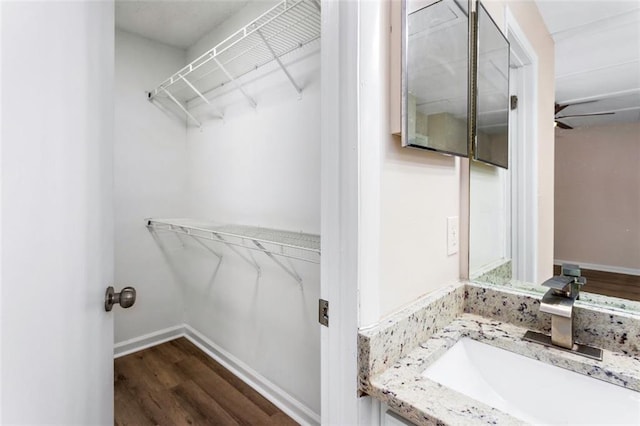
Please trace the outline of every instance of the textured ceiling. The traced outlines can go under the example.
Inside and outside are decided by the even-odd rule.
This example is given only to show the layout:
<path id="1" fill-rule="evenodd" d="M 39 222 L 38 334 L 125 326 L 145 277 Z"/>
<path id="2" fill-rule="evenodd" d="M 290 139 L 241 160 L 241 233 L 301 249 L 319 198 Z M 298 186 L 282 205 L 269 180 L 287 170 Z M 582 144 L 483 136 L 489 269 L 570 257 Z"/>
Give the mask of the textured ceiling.
<path id="1" fill-rule="evenodd" d="M 537 5 L 555 42 L 555 67 L 556 101 L 561 104 L 596 101 L 568 107 L 558 115 L 588 114 L 612 111 L 616 114 L 603 116 L 567 118 L 561 121 L 575 127 L 589 126 L 623 122 L 640 121 L 640 2 L 636 0 L 624 1 L 609 0 L 589 1 L 560 1 L 538 0 Z"/>
<path id="2" fill-rule="evenodd" d="M 185 49 L 192 45 L 226 19 L 238 11 L 249 2 L 245 0 L 176 0 L 172 1 L 156 0 L 135 1 L 129 0 L 115 0 L 115 22 L 117 28 L 169 45 Z"/>

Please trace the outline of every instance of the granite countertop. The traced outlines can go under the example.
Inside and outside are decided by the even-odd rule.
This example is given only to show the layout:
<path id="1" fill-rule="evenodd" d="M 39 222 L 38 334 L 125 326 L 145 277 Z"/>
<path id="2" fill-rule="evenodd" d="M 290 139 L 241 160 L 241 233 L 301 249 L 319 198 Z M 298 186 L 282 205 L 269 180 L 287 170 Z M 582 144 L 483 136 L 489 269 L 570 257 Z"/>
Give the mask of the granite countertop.
<path id="1" fill-rule="evenodd" d="M 523 424 L 522 420 L 516 418 L 422 376 L 425 370 L 459 340 L 465 337 L 640 392 L 640 351 L 636 344 L 640 339 L 640 316 L 603 307 L 578 309 L 581 318 L 576 323 L 578 341 L 603 348 L 603 360 L 599 361 L 522 340 L 522 336 L 530 329 L 549 333 L 548 324 L 550 317 L 539 313 L 539 295 L 516 289 L 501 289 L 481 284 L 461 283 L 440 290 L 406 308 L 374 327 L 359 333 L 359 370 L 360 390 L 384 402 L 394 411 L 417 424 Z"/>
<path id="2" fill-rule="evenodd" d="M 521 337 L 527 332 L 524 328 L 470 314 L 464 314 L 420 345 L 381 374 L 370 379 L 370 394 L 388 405 L 395 411 L 414 422 L 420 424 L 524 424 L 522 421 L 498 410 L 448 388 L 422 376 L 425 369 L 460 339 L 466 337 L 523 355 L 635 390 L 640 392 L 640 357 L 604 350 L 603 361 L 592 360 L 588 358 L 523 341 Z"/>
<path id="3" fill-rule="evenodd" d="M 602 295 L 589 292 L 588 284 L 580 291 L 580 299 L 576 301 L 576 306 L 582 306 L 611 309 L 620 312 L 640 314 L 640 302 Z M 500 286 L 541 296 L 549 289 L 540 285 L 535 285 L 527 282 L 516 280 L 511 280 L 507 283 L 503 284 L 495 284 L 487 283 L 487 285 Z"/>

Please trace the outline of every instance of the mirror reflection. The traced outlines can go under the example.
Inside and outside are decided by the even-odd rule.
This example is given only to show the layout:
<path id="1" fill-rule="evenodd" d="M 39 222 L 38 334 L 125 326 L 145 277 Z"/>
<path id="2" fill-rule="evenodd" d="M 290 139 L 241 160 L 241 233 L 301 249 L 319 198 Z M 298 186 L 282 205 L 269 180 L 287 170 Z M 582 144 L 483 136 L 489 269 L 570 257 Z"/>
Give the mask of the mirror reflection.
<path id="1" fill-rule="evenodd" d="M 511 248 L 511 208 L 509 196 L 509 182 L 510 175 L 508 170 L 480 162 L 470 161 L 470 199 L 469 270 L 471 279 L 496 284 L 506 284 L 512 279 Z"/>
<path id="2" fill-rule="evenodd" d="M 406 62 L 404 81 L 406 85 L 403 102 L 404 131 L 402 133 L 402 145 L 431 150 L 468 157 L 468 123 L 467 119 L 468 103 L 468 45 L 469 36 L 468 3 L 451 0 L 442 0 L 435 3 L 431 1 L 407 1 L 405 14 Z"/>
<path id="3" fill-rule="evenodd" d="M 557 275 L 560 264 L 564 262 L 579 264 L 588 282 L 581 291 L 596 300 L 611 300 L 597 295 L 604 295 L 640 301 L 640 155 L 640 79 L 637 71 L 640 67 L 640 5 L 636 2 L 576 2 L 536 2 L 555 43 L 555 132 L 554 169 L 544 173 L 554 173 L 554 234 L 553 257 Z M 537 152 L 535 143 L 529 148 L 526 132 L 517 132 L 525 126 L 517 120 L 523 110 L 539 107 L 518 88 L 526 86 L 526 69 L 532 65 L 524 59 L 523 50 L 516 50 L 511 59 L 511 87 L 519 97 L 518 107 L 511 115 L 510 136 L 511 162 L 508 177 L 498 178 L 501 169 L 471 162 L 470 253 L 470 275 L 481 281 L 510 282 L 503 274 L 512 274 L 513 278 L 539 283 L 550 277 L 535 275 L 536 264 L 527 253 L 535 253 L 536 231 L 531 232 L 536 223 L 535 208 L 524 208 L 522 198 L 536 198 L 535 187 L 523 179 L 535 163 L 529 152 Z M 495 233 L 494 248 L 473 243 L 486 240 Z M 513 49 L 521 48 L 511 40 Z M 493 249 L 494 258 L 487 255 Z"/>
<path id="4" fill-rule="evenodd" d="M 476 123 L 474 159 L 483 162 L 508 169 L 509 157 L 508 129 L 509 109 L 509 57 L 510 53 L 509 44 L 482 4 L 478 1 L 477 16 L 477 80 Z"/>
<path id="5" fill-rule="evenodd" d="M 605 2 L 580 2 L 574 4 L 538 5 L 555 42 L 556 75 L 555 122 L 554 263 L 573 262 L 580 264 L 587 282 L 582 291 L 640 301 L 640 143 L 640 6 L 638 2 L 621 1 Z M 560 18 L 572 12 L 571 8 L 584 14 L 578 22 Z"/>
<path id="6" fill-rule="evenodd" d="M 508 42 L 482 5 L 477 3 L 477 58 L 476 117 L 473 159 L 470 163 L 470 245 L 469 266 L 471 279 L 477 279 L 499 284 L 509 282 L 512 277 L 511 270 L 511 244 L 510 221 L 511 217 L 509 192 L 510 184 L 510 175 L 507 169 L 509 161 L 509 112 L 508 108 L 509 92 L 510 49 Z"/>

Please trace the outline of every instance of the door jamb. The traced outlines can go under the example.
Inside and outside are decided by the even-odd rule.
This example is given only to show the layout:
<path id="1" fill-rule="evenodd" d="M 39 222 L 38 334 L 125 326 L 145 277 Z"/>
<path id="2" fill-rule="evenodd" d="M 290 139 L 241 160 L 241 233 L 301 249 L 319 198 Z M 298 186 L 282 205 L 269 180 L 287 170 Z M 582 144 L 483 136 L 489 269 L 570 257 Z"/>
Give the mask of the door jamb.
<path id="1" fill-rule="evenodd" d="M 518 130 L 518 147 L 514 147 L 513 165 L 522 172 L 512 175 L 512 259 L 514 279 L 537 283 L 538 245 L 538 147 L 537 139 L 538 129 L 538 56 L 507 4 L 505 8 L 505 26 L 508 40 L 521 66 L 518 92 L 521 99 L 518 104 L 517 114 Z"/>
<path id="2" fill-rule="evenodd" d="M 323 0 L 321 24 L 321 243 L 322 248 L 320 297 L 329 301 L 329 327 L 321 326 L 321 424 L 358 424 L 357 386 L 357 358 L 358 300 L 357 296 L 358 270 L 358 163 L 359 159 L 358 134 L 358 36 L 359 2 L 342 2 Z"/>

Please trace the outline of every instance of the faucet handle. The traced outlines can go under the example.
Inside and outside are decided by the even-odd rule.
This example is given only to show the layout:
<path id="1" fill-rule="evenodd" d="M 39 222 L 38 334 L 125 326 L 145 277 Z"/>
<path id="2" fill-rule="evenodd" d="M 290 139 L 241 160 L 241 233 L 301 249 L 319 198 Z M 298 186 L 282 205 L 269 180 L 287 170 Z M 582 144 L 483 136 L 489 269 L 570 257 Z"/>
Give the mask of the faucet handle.
<path id="1" fill-rule="evenodd" d="M 563 263 L 561 267 L 561 275 L 573 277 L 580 277 L 581 273 L 580 266 L 576 264 Z"/>
<path id="2" fill-rule="evenodd" d="M 543 282 L 542 285 L 550 288 L 557 291 L 566 292 L 570 291 L 570 287 L 576 278 L 568 276 L 561 275 L 559 276 L 555 276 Z"/>

